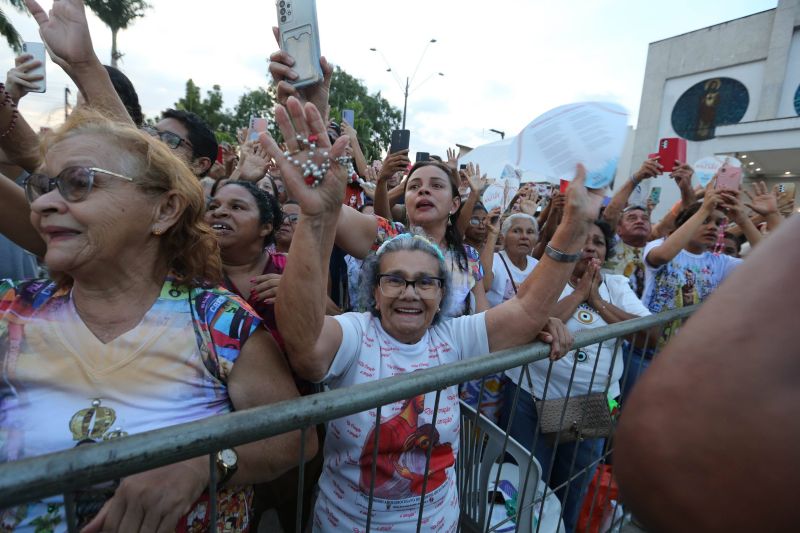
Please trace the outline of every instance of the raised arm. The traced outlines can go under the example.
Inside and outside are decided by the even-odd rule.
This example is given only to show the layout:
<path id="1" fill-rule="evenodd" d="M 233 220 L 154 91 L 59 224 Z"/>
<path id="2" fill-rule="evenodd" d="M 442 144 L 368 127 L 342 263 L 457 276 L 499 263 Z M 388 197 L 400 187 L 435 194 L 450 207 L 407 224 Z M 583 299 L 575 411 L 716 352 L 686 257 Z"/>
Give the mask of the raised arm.
<path id="1" fill-rule="evenodd" d="M 662 167 L 656 158 L 644 160 L 639 170 L 630 177 L 614 195 L 604 211 L 602 217 L 611 227 L 615 231 L 623 210 L 626 206 L 630 196 L 638 185 L 644 180 L 659 175 Z"/>
<path id="2" fill-rule="evenodd" d="M 353 127 L 353 126 L 343 121 L 342 126 L 343 133 L 350 138 L 350 143 L 353 154 L 353 161 L 356 172 L 359 176 L 366 177 L 366 173 L 368 165 L 357 137 L 357 133 Z"/>
<path id="3" fill-rule="evenodd" d="M 515 297 L 487 311 L 486 320 L 490 350 L 494 351 L 520 345 L 532 341 L 547 322 L 557 301 L 573 270 L 575 262 L 579 257 L 589 225 L 597 216 L 602 196 L 585 188 L 585 168 L 579 164 L 576 176 L 567 193 L 564 217 L 550 242 L 550 247 L 563 254 L 577 255 L 576 259 L 568 262 L 554 260 L 547 252 L 528 278 L 521 284 Z"/>
<path id="4" fill-rule="evenodd" d="M 316 187 L 308 187 L 300 168 L 288 160 L 272 138 L 263 133 L 261 139 L 280 168 L 286 186 L 290 194 L 300 205 L 302 214 L 295 230 L 275 306 L 276 319 L 291 366 L 299 376 L 312 381 L 319 381 L 327 372 L 342 341 L 342 329 L 334 319 L 326 316 L 328 267 L 347 178 L 345 168 L 339 165 L 336 159 L 342 155 L 348 140 L 347 136 L 340 137 L 331 149 L 326 132 L 326 125 L 313 103 L 302 106 L 296 98 L 288 97 L 287 108 L 277 106 L 275 116 L 290 152 L 294 152 L 293 159 L 303 163 L 309 160 L 306 142 L 297 142 L 296 135 L 308 140 L 311 135 L 316 135 L 318 150 L 311 160 L 319 167 L 326 161 L 320 153 L 326 150 L 330 152 L 330 169 Z"/>
<path id="5" fill-rule="evenodd" d="M 374 201 L 375 207 L 375 214 L 389 220 L 393 219 L 391 211 L 392 202 L 391 193 L 388 189 L 388 181 L 396 172 L 405 172 L 410 162 L 408 158 L 408 149 L 388 154 L 381 166 L 378 176 Z"/>
<path id="6" fill-rule="evenodd" d="M 40 35 L 47 46 L 54 62 L 63 68 L 76 84 L 89 106 L 102 111 L 120 122 L 133 123 L 124 105 L 117 94 L 104 67 L 94 52 L 85 12 L 84 3 L 80 0 L 61 0 L 54 2 L 49 14 L 34 0 L 25 0 L 26 5 L 39 26 Z"/>
<path id="7" fill-rule="evenodd" d="M 724 200 L 720 191 L 713 190 L 713 180 L 707 187 L 703 202 L 699 210 L 664 240 L 662 244 L 650 250 L 644 259 L 652 266 L 657 268 L 671 261 L 680 251 L 688 246 L 691 239 L 696 231 L 713 212 Z"/>
<path id="8" fill-rule="evenodd" d="M 0 233 L 18 245 L 39 257 L 43 257 L 46 251 L 46 245 L 38 233 L 30 223 L 30 207 L 23 191 L 16 183 L 4 176 L 0 176 L 0 196 L 2 200 L 0 204 Z"/>

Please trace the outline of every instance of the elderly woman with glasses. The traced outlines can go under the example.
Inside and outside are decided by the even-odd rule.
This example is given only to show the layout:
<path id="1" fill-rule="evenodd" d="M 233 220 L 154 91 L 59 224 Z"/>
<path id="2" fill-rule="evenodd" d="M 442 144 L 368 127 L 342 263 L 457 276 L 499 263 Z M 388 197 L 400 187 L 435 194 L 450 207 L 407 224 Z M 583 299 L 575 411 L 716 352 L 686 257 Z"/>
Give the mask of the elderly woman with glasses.
<path id="1" fill-rule="evenodd" d="M 7 280 L 0 284 L 0 357 L 2 364 L 0 432 L 5 435 L 0 461 L 13 461 L 182 423 L 298 396 L 289 369 L 272 337 L 261 327 L 261 320 L 243 300 L 215 285 L 222 280 L 217 239 L 203 219 L 204 201 L 199 182 L 167 146 L 139 130 L 86 110 L 73 113 L 64 126 L 43 141 L 44 164 L 25 181 L 33 225 L 47 245 L 44 259 L 53 279 L 18 282 Z M 87 530 L 154 531 L 208 529 L 209 458 L 199 457 L 124 478 L 114 490 L 84 490 L 75 494 L 77 519 Z M 273 478 L 297 463 L 301 434 L 297 432 L 219 452 L 217 463 L 221 482 L 218 529 L 247 530 L 251 484 Z M 3 525 L 18 530 L 65 524 L 64 500 L 59 495 L 3 511 Z M 309 434 L 307 449 L 311 457 L 317 444 Z"/>
<path id="2" fill-rule="evenodd" d="M 547 317 L 567 281 L 590 221 L 596 215 L 599 201 L 584 188 L 582 168 L 572 186 L 563 221 L 538 269 L 520 288 L 518 296 L 484 313 L 445 320 L 441 317 L 452 292 L 445 256 L 437 245 L 419 234 L 404 234 L 387 241 L 363 264 L 362 291 L 367 312 L 325 317 L 327 267 L 335 236 L 347 174 L 339 161 L 347 140 L 343 136 L 331 148 L 324 134 L 326 127 L 316 108 L 289 97 L 286 108 L 279 106 L 275 116 L 289 147 L 284 153 L 271 139 L 265 139 L 271 154 L 280 166 L 288 188 L 302 209 L 276 304 L 276 315 L 292 367 L 303 377 L 336 389 L 429 368 L 533 341 L 537 335 L 552 343 L 551 355 L 558 358 L 572 343 L 562 324 Z M 422 527 L 425 531 L 456 531 L 459 511 L 454 468 L 458 447 L 459 415 L 457 387 L 452 385 L 440 397 L 435 424 L 432 417 L 436 394 L 423 394 L 383 407 L 378 431 L 373 410 L 331 421 L 324 446 L 324 466 L 314 520 L 315 531 L 353 531 L 365 528 L 370 492 L 373 496 L 371 528 L 415 532 L 421 499 L 425 498 Z M 424 469 L 430 452 L 429 469 Z"/>

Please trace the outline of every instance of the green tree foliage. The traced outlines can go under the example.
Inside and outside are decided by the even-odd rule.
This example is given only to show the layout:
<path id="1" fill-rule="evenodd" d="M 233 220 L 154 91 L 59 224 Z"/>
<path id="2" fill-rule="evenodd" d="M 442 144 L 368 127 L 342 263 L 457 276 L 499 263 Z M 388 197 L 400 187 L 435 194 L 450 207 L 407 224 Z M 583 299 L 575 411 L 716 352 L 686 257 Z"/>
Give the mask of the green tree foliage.
<path id="1" fill-rule="evenodd" d="M 355 113 L 355 122 L 354 127 L 358 133 L 358 139 L 367 160 L 380 159 L 382 153 L 389 145 L 392 131 L 399 123 L 401 116 L 400 111 L 389 104 L 379 93 L 370 95 L 364 84 L 337 67 L 332 78 L 330 103 L 331 107 L 331 118 L 340 122 L 342 109 L 353 109 Z M 233 110 L 224 108 L 223 96 L 219 85 L 214 85 L 203 97 L 201 89 L 191 79 L 187 81 L 185 95 L 175 103 L 175 108 L 194 112 L 205 120 L 214 131 L 219 141 L 235 142 L 237 129 L 249 127 L 251 117 L 266 117 L 269 121 L 269 133 L 280 142 L 280 133 L 274 121 L 274 108 L 276 101 L 276 94 L 273 86 L 251 90 L 241 95 Z"/>
<path id="2" fill-rule="evenodd" d="M 22 50 L 22 38 L 8 18 L 4 9 L 0 9 L 0 35 L 5 38 L 8 44 L 16 53 L 20 53 Z M 18 11 L 22 13 L 29 13 L 25 7 L 23 0 L 3 0 L 2 4 L 9 4 Z"/>
<path id="3" fill-rule="evenodd" d="M 124 55 L 118 50 L 117 43 L 117 36 L 119 31 L 126 29 L 132 24 L 135 19 L 143 17 L 145 10 L 151 6 L 143 0 L 85 0 L 85 4 L 97 15 L 99 19 L 111 29 L 112 35 L 111 66 L 116 67 L 118 60 Z"/>
<path id="4" fill-rule="evenodd" d="M 355 78 L 337 66 L 333 73 L 331 87 L 330 104 L 331 108 L 330 115 L 333 120 L 341 121 L 342 109 L 352 109 L 355 113 L 355 122 L 353 126 L 358 134 L 358 139 L 367 160 L 380 159 L 383 151 L 388 148 L 391 138 L 391 131 L 397 127 L 401 118 L 401 112 L 380 95 L 380 92 L 371 95 L 362 81 Z"/>

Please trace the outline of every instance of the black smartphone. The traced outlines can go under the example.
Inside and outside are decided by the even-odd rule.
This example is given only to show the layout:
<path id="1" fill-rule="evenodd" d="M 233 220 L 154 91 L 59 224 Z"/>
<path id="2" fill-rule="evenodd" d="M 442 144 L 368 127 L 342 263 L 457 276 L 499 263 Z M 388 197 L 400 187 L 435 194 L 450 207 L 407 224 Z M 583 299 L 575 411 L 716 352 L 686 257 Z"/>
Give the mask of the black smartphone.
<path id="1" fill-rule="evenodd" d="M 391 137 L 390 153 L 395 153 L 402 150 L 406 150 L 409 148 L 410 140 L 410 130 L 393 130 Z"/>
<path id="2" fill-rule="evenodd" d="M 416 155 L 416 162 L 420 162 L 429 161 L 430 159 L 430 153 L 426 152 L 417 152 Z"/>
<path id="3" fill-rule="evenodd" d="M 459 170 L 463 170 L 467 168 L 467 164 L 462 164 L 459 166 Z"/>

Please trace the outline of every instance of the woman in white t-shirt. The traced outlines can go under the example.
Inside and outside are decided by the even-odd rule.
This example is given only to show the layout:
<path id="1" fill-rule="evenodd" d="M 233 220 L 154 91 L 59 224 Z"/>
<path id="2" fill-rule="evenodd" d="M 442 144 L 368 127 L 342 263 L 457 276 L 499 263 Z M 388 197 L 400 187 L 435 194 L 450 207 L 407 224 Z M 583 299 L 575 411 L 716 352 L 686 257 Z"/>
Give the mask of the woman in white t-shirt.
<path id="1" fill-rule="evenodd" d="M 505 372 L 512 382 L 507 384 L 501 426 L 508 428 L 509 435 L 534 452 L 541 465 L 544 481 L 554 487 L 561 485 L 583 469 L 588 470 L 570 481 L 568 492 L 562 489 L 557 492 L 564 508 L 563 518 L 567 531 L 573 531 L 576 526 L 580 505 L 594 471 L 593 465 L 602 455 L 604 439 L 591 439 L 559 444 L 555 450 L 548 440 L 540 435 L 535 439 L 538 418 L 533 399 L 551 399 L 584 395 L 592 393 L 606 393 L 610 400 L 619 396 L 623 365 L 621 355 L 615 357 L 613 341 L 581 348 L 554 362 L 543 360 L 530 364 L 527 373 L 520 367 Z M 581 260 L 576 263 L 570 279 L 553 311 L 553 315 L 565 322 L 571 332 L 600 327 L 649 314 L 647 309 L 636 296 L 624 275 L 602 275 L 600 268 L 613 247 L 613 232 L 608 224 L 597 220 L 590 228 L 584 246 Z M 513 417 L 510 411 L 518 387 L 521 387 Z"/>
<path id="2" fill-rule="evenodd" d="M 288 145 L 285 153 L 269 138 L 268 149 L 279 165 L 292 197 L 298 200 L 302 210 L 276 304 L 277 319 L 291 365 L 302 378 L 325 383 L 333 389 L 404 374 L 527 343 L 539 336 L 552 344 L 551 357 L 558 357 L 572 340 L 560 321 L 549 318 L 551 309 L 567 281 L 591 220 L 596 216 L 599 200 L 583 187 L 585 172 L 581 166 L 571 186 L 563 220 L 536 272 L 524 282 L 515 298 L 483 313 L 439 321 L 452 288 L 445 257 L 437 245 L 421 235 L 403 234 L 385 242 L 363 265 L 362 279 L 365 313 L 347 313 L 334 317 L 324 316 L 328 262 L 334 240 L 346 176 L 338 162 L 346 136 L 330 148 L 324 134 L 324 124 L 315 107 L 289 97 L 286 109 L 278 105 L 275 115 Z M 422 501 L 421 526 L 423 531 L 457 531 L 459 510 L 454 467 L 458 449 L 459 416 L 457 386 L 443 390 L 435 412 L 436 393 L 423 394 L 383 406 L 376 440 L 376 410 L 365 411 L 329 422 L 324 449 L 324 464 L 314 519 L 314 531 L 359 531 L 365 529 L 369 508 L 373 530 L 416 531 Z M 419 169 L 416 194 L 433 207 L 450 201 L 450 187 L 440 186 L 440 170 L 433 166 Z"/>
<path id="3" fill-rule="evenodd" d="M 499 234 L 503 236 L 503 250 L 493 254 L 491 265 L 485 265 L 484 285 L 487 292 L 487 299 L 491 307 L 498 305 L 514 296 L 518 288 L 533 270 L 538 261 L 530 255 L 538 240 L 538 225 L 536 219 L 530 215 L 522 213 L 515 213 L 506 218 L 500 229 Z M 498 235 L 496 227 L 489 227 L 491 246 L 493 250 Z M 489 250 L 488 241 L 484 253 Z"/>

